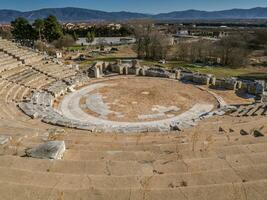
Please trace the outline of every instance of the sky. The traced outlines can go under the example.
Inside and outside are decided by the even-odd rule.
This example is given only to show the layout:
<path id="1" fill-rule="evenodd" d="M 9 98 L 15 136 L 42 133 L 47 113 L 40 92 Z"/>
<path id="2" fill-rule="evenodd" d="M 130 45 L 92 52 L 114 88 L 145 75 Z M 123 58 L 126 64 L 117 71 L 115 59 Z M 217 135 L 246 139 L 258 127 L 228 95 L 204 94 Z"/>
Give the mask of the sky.
<path id="1" fill-rule="evenodd" d="M 67 7 L 76 7 L 92 9 L 107 11 L 126 11 L 148 13 L 152 14 L 165 12 L 178 11 L 190 9 L 206 10 L 208 11 L 217 10 L 221 10 L 235 8 L 242 8 L 263 7 L 267 7 L 267 0 L 207 0 L 0 0 L 0 9 L 9 9 L 25 11 L 34 10 L 42 8 Z"/>

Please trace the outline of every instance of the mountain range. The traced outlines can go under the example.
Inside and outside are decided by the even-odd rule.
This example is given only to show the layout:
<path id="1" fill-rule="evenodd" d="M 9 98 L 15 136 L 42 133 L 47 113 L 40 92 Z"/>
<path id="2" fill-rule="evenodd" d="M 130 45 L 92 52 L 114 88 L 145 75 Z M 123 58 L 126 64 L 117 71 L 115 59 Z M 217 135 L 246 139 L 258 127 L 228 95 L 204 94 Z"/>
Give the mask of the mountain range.
<path id="1" fill-rule="evenodd" d="M 248 9 L 236 9 L 217 11 L 206 11 L 194 10 L 178 11 L 167 13 L 153 14 L 149 14 L 129 12 L 121 11 L 123 12 L 108 12 L 96 10 L 87 9 L 79 8 L 68 7 L 64 8 L 49 8 L 31 11 L 24 12 L 13 10 L 0 10 L 0 23 L 8 23 L 17 18 L 18 17 L 23 17 L 31 21 L 32 21 L 38 18 L 44 18 L 50 15 L 54 15 L 62 22 L 102 21 L 119 21 L 135 19 L 143 19 L 166 20 L 194 20 L 199 19 L 208 20 L 235 19 L 267 19 L 267 7 L 259 7 Z"/>

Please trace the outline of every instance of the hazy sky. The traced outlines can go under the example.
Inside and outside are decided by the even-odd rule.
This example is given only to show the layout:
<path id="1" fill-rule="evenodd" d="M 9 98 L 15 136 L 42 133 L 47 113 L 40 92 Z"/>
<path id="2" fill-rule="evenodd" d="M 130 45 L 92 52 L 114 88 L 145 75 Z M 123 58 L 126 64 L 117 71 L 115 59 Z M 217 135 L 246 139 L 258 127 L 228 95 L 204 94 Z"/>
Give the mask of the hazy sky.
<path id="1" fill-rule="evenodd" d="M 190 9 L 211 10 L 218 10 L 234 8 L 248 8 L 261 6 L 262 7 L 267 7 L 267 0 L 208 0 L 0 0 L 0 9 L 4 9 L 29 10 L 52 7 L 68 7 L 68 6 L 85 8 L 102 10 L 107 11 L 129 11 L 136 12 L 155 13 L 175 11 Z"/>

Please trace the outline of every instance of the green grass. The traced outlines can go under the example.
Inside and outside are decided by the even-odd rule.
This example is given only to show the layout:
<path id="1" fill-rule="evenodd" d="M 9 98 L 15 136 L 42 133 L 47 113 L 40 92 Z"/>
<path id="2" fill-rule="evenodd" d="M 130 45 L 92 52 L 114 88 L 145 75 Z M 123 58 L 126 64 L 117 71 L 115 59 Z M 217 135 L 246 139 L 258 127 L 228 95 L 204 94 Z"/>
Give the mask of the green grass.
<path id="1" fill-rule="evenodd" d="M 86 48 L 86 46 L 76 45 L 75 46 L 67 47 L 66 49 L 70 51 L 83 50 L 87 49 Z"/>
<path id="2" fill-rule="evenodd" d="M 257 73 L 243 74 L 237 77 L 248 79 L 263 79 L 267 80 L 267 73 L 261 72 L 263 73 Z"/>
<path id="3" fill-rule="evenodd" d="M 181 61 L 169 61 L 165 64 L 161 64 L 156 61 L 150 60 L 143 60 L 139 63 L 142 65 L 150 66 L 154 65 L 158 65 L 167 68 L 181 67 L 190 71 L 215 75 L 217 78 L 236 77 L 244 78 L 249 79 L 267 79 L 267 68 L 250 67 L 234 68 L 227 67 L 209 66 L 202 66 L 188 63 Z M 99 60 L 109 62 L 113 62 L 119 59 L 135 59 L 132 57 L 118 57 L 110 55 L 108 56 L 101 56 L 92 58 L 85 61 L 80 62 L 81 68 L 85 68 L 92 64 L 96 61 Z"/>
<path id="4" fill-rule="evenodd" d="M 212 74 L 216 76 L 217 78 L 236 77 L 244 78 L 257 79 L 266 79 L 267 77 L 267 69 L 261 69 L 253 67 L 232 68 L 228 67 L 208 67 L 210 66 L 198 67 L 192 66 L 188 65 L 190 66 L 185 66 L 185 68 L 190 70 L 194 72 L 204 73 L 208 74 Z"/>
<path id="5" fill-rule="evenodd" d="M 212 74 L 216 76 L 217 78 L 236 77 L 248 78 L 255 79 L 255 78 L 260 79 L 267 79 L 267 68 L 265 69 L 260 69 L 256 67 L 251 67 L 233 68 L 229 67 L 207 66 L 202 66 L 179 61 L 169 61 L 168 63 L 164 64 L 159 64 L 158 62 L 147 60 L 145 60 L 140 63 L 148 66 L 155 65 L 159 65 L 163 67 L 170 68 L 177 67 L 181 67 L 185 69 L 189 70 L 193 72 L 197 72 L 201 73 Z"/>

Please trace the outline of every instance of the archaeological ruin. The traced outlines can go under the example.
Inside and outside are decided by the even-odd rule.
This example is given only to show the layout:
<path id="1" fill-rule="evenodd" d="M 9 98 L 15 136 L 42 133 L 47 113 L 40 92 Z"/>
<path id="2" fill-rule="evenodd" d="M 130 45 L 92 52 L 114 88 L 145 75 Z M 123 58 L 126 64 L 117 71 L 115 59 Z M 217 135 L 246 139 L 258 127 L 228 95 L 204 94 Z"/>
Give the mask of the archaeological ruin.
<path id="1" fill-rule="evenodd" d="M 218 200 L 247 199 L 266 200 L 267 174 L 267 136 L 266 116 L 267 112 L 267 86 L 265 81 L 259 80 L 252 81 L 235 78 L 218 79 L 214 75 L 189 72 L 180 68 L 168 69 L 152 66 L 142 66 L 138 60 L 118 60 L 114 62 L 97 61 L 85 71 L 78 70 L 76 66 L 63 64 L 41 52 L 21 46 L 11 41 L 0 39 L 0 119 L 0 183 L 1 199 L 65 199 L 145 199 Z"/>

